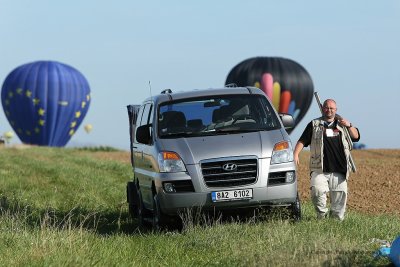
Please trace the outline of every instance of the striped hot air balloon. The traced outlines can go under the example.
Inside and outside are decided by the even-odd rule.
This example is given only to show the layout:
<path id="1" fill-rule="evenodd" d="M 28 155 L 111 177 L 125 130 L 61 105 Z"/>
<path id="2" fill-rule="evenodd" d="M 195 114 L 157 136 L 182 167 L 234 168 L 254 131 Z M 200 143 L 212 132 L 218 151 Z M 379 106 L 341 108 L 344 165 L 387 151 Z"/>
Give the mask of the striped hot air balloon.
<path id="1" fill-rule="evenodd" d="M 308 72 L 301 65 L 294 61 L 289 59 L 278 57 L 253 57 L 245 60 L 235 66 L 228 75 L 226 80 L 226 84 L 236 83 L 239 86 L 255 86 L 264 91 L 271 101 L 278 112 L 291 114 L 294 118 L 296 127 L 308 110 L 312 101 L 314 89 L 312 80 Z M 289 134 L 294 128 L 288 130 Z"/>

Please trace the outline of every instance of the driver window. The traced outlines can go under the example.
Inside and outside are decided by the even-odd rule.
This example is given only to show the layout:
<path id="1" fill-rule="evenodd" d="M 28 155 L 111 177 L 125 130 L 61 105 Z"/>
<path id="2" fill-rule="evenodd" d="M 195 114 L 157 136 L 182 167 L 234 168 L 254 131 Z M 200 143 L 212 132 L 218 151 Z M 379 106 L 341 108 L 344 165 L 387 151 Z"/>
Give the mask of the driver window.
<path id="1" fill-rule="evenodd" d="M 146 104 L 143 111 L 142 119 L 140 125 L 140 126 L 145 125 L 147 125 L 149 120 L 150 111 L 151 107 L 151 104 Z"/>
<path id="2" fill-rule="evenodd" d="M 153 114 L 152 109 L 152 104 L 150 103 L 148 103 L 140 107 L 138 114 L 137 122 L 136 123 L 136 127 L 142 126 L 145 125 L 152 123 L 151 116 Z M 150 136 L 152 136 L 152 127 L 149 128 L 150 132 Z M 137 143 L 136 138 L 135 136 L 135 143 Z"/>

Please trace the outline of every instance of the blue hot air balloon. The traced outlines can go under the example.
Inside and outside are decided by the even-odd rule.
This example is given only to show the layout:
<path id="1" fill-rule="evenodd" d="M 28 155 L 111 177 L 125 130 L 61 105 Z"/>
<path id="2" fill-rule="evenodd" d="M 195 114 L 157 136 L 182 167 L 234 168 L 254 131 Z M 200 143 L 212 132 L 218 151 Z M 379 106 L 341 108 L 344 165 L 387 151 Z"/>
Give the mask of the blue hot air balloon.
<path id="1" fill-rule="evenodd" d="M 36 62 L 25 64 L 14 69 L 6 78 L 3 84 L 1 94 L 2 105 L 6 116 L 12 127 L 22 142 L 28 144 L 32 144 L 46 146 L 56 146 L 60 147 L 65 146 L 76 131 L 87 113 L 91 101 L 89 84 L 85 78 L 79 71 L 72 67 L 62 63 L 51 61 L 36 61 Z"/>

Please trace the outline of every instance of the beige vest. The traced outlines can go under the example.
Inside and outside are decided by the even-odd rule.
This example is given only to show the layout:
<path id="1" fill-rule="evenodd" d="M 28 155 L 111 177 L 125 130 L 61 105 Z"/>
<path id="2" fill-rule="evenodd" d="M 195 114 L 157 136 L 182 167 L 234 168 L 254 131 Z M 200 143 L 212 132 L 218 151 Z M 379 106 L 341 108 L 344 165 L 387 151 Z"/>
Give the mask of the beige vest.
<path id="1" fill-rule="evenodd" d="M 323 167 L 323 144 L 324 122 L 321 116 L 320 118 L 314 119 L 312 122 L 313 127 L 311 143 L 310 148 L 310 172 L 317 171 L 321 171 L 322 173 Z M 346 158 L 347 166 L 346 179 L 348 179 L 351 170 L 350 159 L 349 161 L 350 156 L 350 152 L 351 148 L 345 136 L 344 129 L 339 125 L 337 125 L 337 129 L 341 132 L 342 141 Z"/>

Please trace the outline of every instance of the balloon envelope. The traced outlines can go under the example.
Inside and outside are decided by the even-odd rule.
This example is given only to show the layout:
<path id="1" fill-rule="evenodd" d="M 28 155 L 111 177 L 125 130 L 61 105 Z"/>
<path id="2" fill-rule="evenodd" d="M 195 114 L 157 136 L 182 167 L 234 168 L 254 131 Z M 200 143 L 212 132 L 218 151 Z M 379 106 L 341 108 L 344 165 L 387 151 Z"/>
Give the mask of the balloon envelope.
<path id="1" fill-rule="evenodd" d="M 14 135 L 15 134 L 11 131 L 6 131 L 8 132 L 5 132 L 3 136 L 8 139 L 12 139 Z"/>
<path id="2" fill-rule="evenodd" d="M 16 133 L 23 143 L 50 146 L 64 146 L 74 134 L 81 123 L 87 112 L 90 104 L 90 90 L 88 82 L 85 78 L 79 71 L 72 67 L 62 63 L 51 61 L 36 61 L 36 62 L 25 64 L 14 69 L 6 78 L 3 84 L 1 94 L 2 105 L 7 118 Z"/>
<path id="3" fill-rule="evenodd" d="M 90 133 L 93 127 L 91 124 L 86 124 L 84 127 L 85 131 L 88 133 Z"/>
<path id="4" fill-rule="evenodd" d="M 294 118 L 296 124 L 293 128 L 288 130 L 289 134 L 294 129 L 304 116 L 308 110 L 312 101 L 314 89 L 311 77 L 308 73 L 301 65 L 294 61 L 289 59 L 278 57 L 257 57 L 247 59 L 236 65 L 229 73 L 226 80 L 226 84 L 234 83 L 239 86 L 255 86 L 264 91 L 271 101 L 278 112 L 291 114 Z"/>

